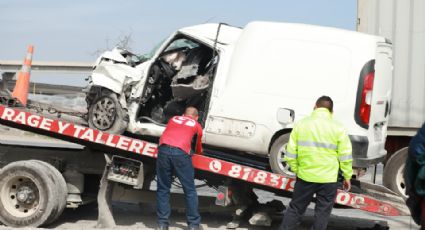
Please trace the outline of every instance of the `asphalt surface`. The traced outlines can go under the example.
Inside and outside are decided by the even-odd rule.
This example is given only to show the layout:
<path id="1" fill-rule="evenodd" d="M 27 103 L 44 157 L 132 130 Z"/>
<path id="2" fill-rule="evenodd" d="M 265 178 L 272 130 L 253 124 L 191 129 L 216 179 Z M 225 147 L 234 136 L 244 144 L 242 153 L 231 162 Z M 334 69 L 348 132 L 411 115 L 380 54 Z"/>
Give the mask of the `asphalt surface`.
<path id="1" fill-rule="evenodd" d="M 353 209 L 348 209 L 334 208 L 329 221 L 328 230 L 334 230 L 377 229 L 420 229 L 408 216 L 400 217 L 386 217 L 375 214 Z M 114 217 L 117 225 L 116 229 L 155 229 L 156 225 L 156 210 L 154 204 L 137 204 L 119 203 L 115 202 L 113 206 Z M 49 229 L 95 229 L 97 221 L 97 208 L 96 204 L 92 204 L 73 210 L 68 208 L 59 219 L 51 225 L 43 227 Z M 232 220 L 232 213 L 216 211 L 214 212 L 202 212 L 202 225 L 203 229 L 216 230 L 221 230 L 226 229 L 226 225 Z M 254 230 L 269 229 L 278 229 L 282 218 L 282 214 L 276 214 L 272 216 L 272 225 L 268 227 L 258 226 L 253 226 L 248 223 L 248 217 L 241 221 L 241 225 L 238 229 L 250 229 Z M 173 210 L 171 218 L 170 229 L 180 230 L 186 228 L 185 216 L 183 210 Z M 307 211 L 298 229 L 303 230 L 310 229 L 313 219 L 314 206 L 312 204 Z M 257 191 L 260 196 L 260 200 L 265 201 L 275 198 L 272 193 Z M 285 198 L 284 203 L 289 202 L 289 199 Z"/>

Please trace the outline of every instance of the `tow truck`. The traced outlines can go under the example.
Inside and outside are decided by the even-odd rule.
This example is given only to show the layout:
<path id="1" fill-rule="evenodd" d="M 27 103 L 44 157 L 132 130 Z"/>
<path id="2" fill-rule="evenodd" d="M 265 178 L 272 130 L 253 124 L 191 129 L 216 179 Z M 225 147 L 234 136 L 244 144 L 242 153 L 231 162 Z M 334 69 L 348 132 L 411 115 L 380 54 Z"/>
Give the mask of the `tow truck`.
<path id="1" fill-rule="evenodd" d="M 90 128 L 82 114 L 69 108 L 59 108 L 49 104 L 27 100 L 32 51 L 32 47 L 22 69 L 27 75 L 18 78 L 17 86 L 12 94 L 5 86 L 0 91 L 0 124 L 4 127 L 45 136 L 47 138 L 34 140 L 22 133 L 15 139 L 1 133 L 0 146 L 0 222 L 10 227 L 36 227 L 50 224 L 56 220 L 66 208 L 76 208 L 81 205 L 97 200 L 99 211 L 97 227 L 113 228 L 115 224 L 110 201 L 117 200 L 137 203 L 153 201 L 154 193 L 150 186 L 155 177 L 155 162 L 158 150 L 158 139 L 134 134 L 120 135 Z M 194 154 L 192 158 L 196 179 L 204 181 L 206 185 L 217 189 L 215 204 L 234 212 L 232 221 L 226 227 L 233 229 L 238 227 L 243 216 L 251 215 L 250 224 L 271 226 L 270 212 L 283 212 L 283 203 L 270 201 L 262 212 L 255 212 L 261 208 L 253 189 L 265 190 L 282 197 L 290 197 L 294 188 L 295 178 L 288 176 L 274 173 L 264 158 L 242 156 L 209 146 L 205 146 L 203 155 Z M 383 186 L 352 179 L 353 189 L 349 191 L 338 190 L 335 204 L 387 216 L 409 215 L 402 198 Z M 19 95 L 25 99 L 14 97 L 16 88 L 20 89 Z"/>
<path id="2" fill-rule="evenodd" d="M 71 119 L 56 110 L 54 115 L 40 108 L 39 104 L 30 102 L 24 107 L 6 93 L 1 93 L 0 98 L 0 125 L 43 135 L 55 140 L 67 141 L 56 145 L 24 147 L 17 142 L 24 140 L 0 140 L 0 160 L 2 168 L 0 172 L 0 220 L 3 224 L 14 227 L 36 227 L 49 224 L 56 220 L 66 207 L 75 208 L 97 198 L 99 209 L 98 227 L 115 227 L 111 206 L 111 200 L 124 200 L 140 203 L 142 198 L 152 199 L 153 191 L 149 191 L 150 183 L 154 177 L 154 167 L 157 154 L 157 140 L 140 137 L 118 135 L 89 128 L 86 124 L 78 123 L 78 119 Z M 209 186 L 217 188 L 216 204 L 234 210 L 234 220 L 228 224 L 228 228 L 237 228 L 242 215 L 258 206 L 253 190 L 255 188 L 272 192 L 277 196 L 290 197 L 294 187 L 295 179 L 283 175 L 272 173 L 270 168 L 257 159 L 239 159 L 219 150 L 206 148 L 203 155 L 193 155 L 192 159 L 197 179 L 203 180 Z M 409 215 L 402 198 L 385 187 L 353 179 L 354 189 L 349 192 L 338 190 L 335 204 L 387 216 Z M 269 219 L 262 224 L 271 225 Z M 278 208 L 273 211 L 283 211 Z"/>

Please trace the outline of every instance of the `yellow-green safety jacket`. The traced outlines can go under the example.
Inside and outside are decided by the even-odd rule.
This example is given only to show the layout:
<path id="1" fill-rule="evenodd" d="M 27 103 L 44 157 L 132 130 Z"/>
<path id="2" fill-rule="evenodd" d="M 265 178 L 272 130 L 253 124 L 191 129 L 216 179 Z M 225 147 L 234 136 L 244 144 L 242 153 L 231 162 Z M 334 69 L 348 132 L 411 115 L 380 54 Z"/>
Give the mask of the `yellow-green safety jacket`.
<path id="1" fill-rule="evenodd" d="M 332 115 L 327 108 L 317 108 L 312 112 L 311 116 L 305 118 L 296 123 L 291 133 L 284 158 L 298 178 L 300 178 L 305 181 L 317 183 L 327 183 L 336 182 L 339 169 L 342 171 L 344 179 L 350 179 L 352 176 L 352 149 L 351 142 L 343 126 L 332 119 Z"/>

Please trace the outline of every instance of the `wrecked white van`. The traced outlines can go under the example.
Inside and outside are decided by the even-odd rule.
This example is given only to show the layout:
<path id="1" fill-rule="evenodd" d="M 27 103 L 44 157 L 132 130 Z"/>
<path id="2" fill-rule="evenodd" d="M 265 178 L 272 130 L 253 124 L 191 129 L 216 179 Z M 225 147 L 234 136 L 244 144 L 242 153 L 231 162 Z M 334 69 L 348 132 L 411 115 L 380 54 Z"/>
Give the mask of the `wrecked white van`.
<path id="1" fill-rule="evenodd" d="M 251 22 L 244 29 L 220 24 L 204 24 L 180 29 L 169 37 L 147 57 L 141 58 L 125 50 L 117 48 L 104 54 L 98 59 L 87 88 L 88 120 L 90 127 L 115 133 L 129 132 L 142 135 L 156 137 L 160 136 L 169 117 L 183 113 L 185 107 L 192 105 L 200 110 L 200 123 L 204 126 L 203 143 L 209 146 L 268 157 L 272 171 L 291 174 L 282 159 L 282 147 L 287 141 L 294 122 L 310 114 L 318 97 L 326 94 L 334 99 L 334 116 L 346 126 L 353 145 L 354 167 L 364 167 L 382 160 L 386 154 L 384 147 L 390 103 L 392 75 L 392 46 L 386 39 L 350 31 L 309 25 L 265 22 Z"/>

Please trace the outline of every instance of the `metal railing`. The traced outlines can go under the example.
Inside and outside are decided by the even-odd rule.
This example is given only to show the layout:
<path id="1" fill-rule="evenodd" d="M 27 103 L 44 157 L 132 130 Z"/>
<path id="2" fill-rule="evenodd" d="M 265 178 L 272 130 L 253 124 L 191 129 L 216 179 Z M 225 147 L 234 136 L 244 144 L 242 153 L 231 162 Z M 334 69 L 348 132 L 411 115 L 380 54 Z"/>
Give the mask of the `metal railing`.
<path id="1" fill-rule="evenodd" d="M 34 61 L 31 66 L 31 71 L 34 72 L 50 73 L 69 74 L 85 74 L 90 73 L 93 69 L 94 63 L 84 62 L 63 62 L 41 61 Z M 69 86 L 63 85 L 57 85 L 40 83 L 30 82 L 30 93 L 37 94 L 55 95 L 56 94 L 83 94 L 82 87 Z M 0 60 L 0 70 L 2 78 L 1 77 L 0 86 L 1 90 L 12 90 L 15 83 L 14 77 L 16 72 L 20 70 L 22 66 L 22 61 L 8 60 Z M 77 76 L 82 76 L 80 75 L 74 75 Z"/>
<path id="2" fill-rule="evenodd" d="M 91 72 L 93 69 L 94 63 L 90 62 L 64 62 L 42 61 L 33 61 L 31 67 L 31 71 L 49 72 L 62 73 L 84 73 Z M 14 73 L 18 71 L 22 66 L 22 61 L 10 60 L 0 60 L 0 71 L 6 73 Z"/>

